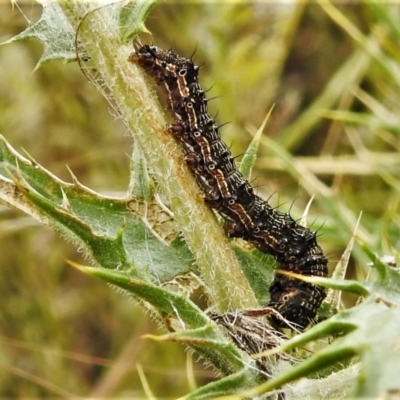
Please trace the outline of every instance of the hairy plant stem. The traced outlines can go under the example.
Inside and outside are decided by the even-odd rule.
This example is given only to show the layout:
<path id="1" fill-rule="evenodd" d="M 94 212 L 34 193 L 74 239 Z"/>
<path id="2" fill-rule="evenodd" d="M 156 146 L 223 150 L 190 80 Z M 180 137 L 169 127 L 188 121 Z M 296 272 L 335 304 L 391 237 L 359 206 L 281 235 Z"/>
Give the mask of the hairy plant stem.
<path id="1" fill-rule="evenodd" d="M 71 1 L 59 1 L 60 6 L 76 31 L 80 20 L 78 39 L 86 50 L 103 82 L 103 93 L 106 86 L 108 100 L 115 104 L 119 114 L 126 124 L 143 153 L 152 175 L 157 182 L 162 192 L 166 197 L 185 238 L 195 257 L 205 283 L 209 290 L 212 304 L 218 312 L 253 307 L 258 305 L 253 292 L 241 269 L 236 257 L 213 214 L 205 205 L 198 188 L 184 161 L 181 151 L 167 130 L 167 124 L 157 99 L 144 78 L 141 70 L 127 61 L 132 49 L 120 43 L 116 21 L 110 8 L 106 7 L 88 13 L 96 8 L 93 2 Z"/>

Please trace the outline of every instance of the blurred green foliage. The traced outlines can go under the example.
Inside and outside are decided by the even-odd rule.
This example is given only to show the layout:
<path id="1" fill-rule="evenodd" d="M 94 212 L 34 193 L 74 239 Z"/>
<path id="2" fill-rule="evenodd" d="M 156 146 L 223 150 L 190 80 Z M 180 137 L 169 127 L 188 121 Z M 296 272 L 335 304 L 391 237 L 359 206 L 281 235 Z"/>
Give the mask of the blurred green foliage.
<path id="1" fill-rule="evenodd" d="M 320 243 L 334 263 L 339 257 L 350 237 L 359 213 L 364 211 L 358 236 L 379 254 L 388 254 L 399 247 L 399 115 L 397 111 L 400 91 L 398 5 L 369 2 L 339 6 L 340 15 L 327 6 L 312 4 L 166 2 L 155 7 L 146 24 L 154 37 L 142 38 L 164 47 L 173 46 L 179 54 L 188 56 L 195 51 L 195 62 L 202 64 L 201 81 L 204 87 L 212 87 L 208 96 L 220 96 L 209 105 L 220 123 L 233 121 L 221 130 L 235 155 L 242 154 L 270 108 L 276 104 L 265 132 L 266 138 L 253 174 L 260 193 L 266 198 L 275 193 L 271 201 L 299 218 L 311 194 L 316 196 L 308 220 L 314 229 L 321 228 Z M 53 396 L 145 397 L 135 364 L 140 363 L 154 393 L 161 398 L 174 398 L 187 392 L 192 382 L 187 377 L 186 355 L 180 346 L 141 340 L 140 335 L 157 331 L 157 326 L 137 307 L 114 290 L 68 267 L 65 259 L 84 263 L 77 251 L 48 228 L 37 226 L 30 218 L 0 205 L 0 396 L 9 398 Z M 43 49 L 38 42 L 21 42 L 0 47 L 0 130 L 16 149 L 23 148 L 39 162 L 62 179 L 69 180 L 66 163 L 82 183 L 102 193 L 125 194 L 129 179 L 129 156 L 132 144 L 122 123 L 112 115 L 107 102 L 87 81 L 76 64 L 50 63 L 32 73 Z M 28 19 L 34 21 L 40 17 L 41 7 L 30 3 L 21 4 L 23 13 L 7 4 L 0 4 L 0 39 L 5 40 L 25 29 Z M 367 259 L 356 245 L 351 275 L 364 280 Z M 199 386 L 214 376 L 195 362 L 195 375 Z M 280 152 L 273 149 L 267 137 L 282 145 Z M 284 161 L 289 152 L 293 169 Z"/>

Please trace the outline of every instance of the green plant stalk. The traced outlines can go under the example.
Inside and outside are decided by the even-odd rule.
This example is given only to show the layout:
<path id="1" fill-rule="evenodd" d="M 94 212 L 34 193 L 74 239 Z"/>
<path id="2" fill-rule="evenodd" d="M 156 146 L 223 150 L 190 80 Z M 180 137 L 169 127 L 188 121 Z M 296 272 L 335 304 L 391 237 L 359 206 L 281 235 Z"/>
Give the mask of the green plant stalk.
<path id="1" fill-rule="evenodd" d="M 78 30 L 78 22 L 84 17 L 79 27 L 78 38 L 85 48 L 102 79 L 105 86 L 123 119 L 143 153 L 150 170 L 166 197 L 185 238 L 196 259 L 203 278 L 209 290 L 211 302 L 219 312 L 235 309 L 254 307 L 258 305 L 253 292 L 241 269 L 239 264 L 228 242 L 211 211 L 205 205 L 193 178 L 186 166 L 180 150 L 171 135 L 167 134 L 167 125 L 158 101 L 148 86 L 139 68 L 127 62 L 131 48 L 121 45 L 116 25 L 109 8 L 100 8 L 88 14 L 93 8 L 93 2 L 69 1 L 59 1 L 60 6 L 71 23 L 74 29 Z"/>

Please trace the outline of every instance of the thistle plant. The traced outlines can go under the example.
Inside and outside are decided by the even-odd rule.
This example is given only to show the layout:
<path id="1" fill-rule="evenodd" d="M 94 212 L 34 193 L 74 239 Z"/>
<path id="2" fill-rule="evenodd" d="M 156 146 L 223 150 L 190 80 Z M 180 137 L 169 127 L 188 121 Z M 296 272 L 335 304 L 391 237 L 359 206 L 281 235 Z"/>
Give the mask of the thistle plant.
<path id="1" fill-rule="evenodd" d="M 147 339 L 164 343 L 176 342 L 191 350 L 216 372 L 214 380 L 183 395 L 182 399 L 249 398 L 284 396 L 288 398 L 317 398 L 376 397 L 399 392 L 398 330 L 400 323 L 400 278 L 398 270 L 376 254 L 388 250 L 372 234 L 374 222 L 370 216 L 365 221 L 334 193 L 334 187 L 318 176 L 318 168 L 332 171 L 332 158 L 322 153 L 318 161 L 290 155 L 305 141 L 322 118 L 332 122 L 333 127 L 343 126 L 350 144 L 366 156 L 357 165 L 359 175 L 368 167 L 371 174 L 378 176 L 395 192 L 398 185 L 396 174 L 399 162 L 396 158 L 388 170 L 373 158 L 374 151 L 367 149 L 361 133 L 365 131 L 389 154 L 397 146 L 398 118 L 392 100 L 400 75 L 396 61 L 400 53 L 394 42 L 399 33 L 390 5 L 367 3 L 364 8 L 375 15 L 373 28 L 365 34 L 340 10 L 329 2 L 320 1 L 318 7 L 354 41 L 354 49 L 314 102 L 272 139 L 263 134 L 271 119 L 266 118 L 259 128 L 248 128 L 252 138 L 239 166 L 249 177 L 254 166 L 284 172 L 302 185 L 304 191 L 315 198 L 308 211 L 316 204 L 327 221 L 320 231 L 327 236 L 326 243 L 338 236 L 346 249 L 339 262 L 332 262 L 332 279 L 308 278 L 310 282 L 326 287 L 330 292 L 320 312 L 319 323 L 303 332 L 286 332 L 287 337 L 265 353 L 253 358 L 236 346 L 223 327 L 209 316 L 259 308 L 267 302 L 268 288 L 276 269 L 273 259 L 238 241 L 230 241 L 225 236 L 219 220 L 205 204 L 195 181 L 186 166 L 181 150 L 167 130 L 169 122 L 151 83 L 137 66 L 128 62 L 133 39 L 149 37 L 147 22 L 160 6 L 153 1 L 143 0 L 106 5 L 75 1 L 41 1 L 43 9 L 40 19 L 7 42 L 10 47 L 16 42 L 34 38 L 42 42 L 44 50 L 36 68 L 59 59 L 75 63 L 108 102 L 115 116 L 124 123 L 133 140 L 128 186 L 124 195 L 119 197 L 100 194 L 82 184 L 71 167 L 69 181 L 60 179 L 29 155 L 12 148 L 12 132 L 2 132 L 0 144 L 0 197 L 5 206 L 16 208 L 42 224 L 49 226 L 84 254 L 88 264 L 69 262 L 71 266 L 90 276 L 100 278 L 131 298 L 155 319 L 162 329 L 159 336 L 148 335 Z M 298 21 L 304 7 L 297 5 L 285 9 L 277 40 L 290 36 L 290 24 Z M 379 228 L 387 227 L 389 242 L 397 241 L 396 195 L 391 192 L 392 205 Z M 264 103 L 272 100 L 287 48 L 279 45 L 280 54 L 273 61 L 271 92 L 261 96 Z M 360 267 L 359 279 L 343 279 L 352 254 Z M 382 94 L 378 90 L 364 91 L 361 84 L 370 76 L 382 78 Z M 356 295 L 357 303 L 346 309 L 342 302 L 342 292 Z M 236 48 L 238 61 L 250 53 L 251 44 L 245 42 Z M 211 48 L 214 62 L 223 70 L 223 58 L 217 48 Z M 248 81 L 260 70 L 256 61 L 242 68 L 251 70 Z M 220 12 L 233 19 L 238 6 L 232 5 Z M 268 361 L 268 376 L 259 367 L 260 356 Z M 195 292 L 200 292 L 207 302 L 206 306 L 195 300 Z M 354 98 L 364 106 L 364 113 L 351 106 Z M 372 275 L 366 280 L 366 273 L 372 264 Z M 146 395 L 151 396 L 151 381 Z M 337 139 L 333 132 L 330 143 Z M 334 161 L 341 165 L 339 156 Z"/>

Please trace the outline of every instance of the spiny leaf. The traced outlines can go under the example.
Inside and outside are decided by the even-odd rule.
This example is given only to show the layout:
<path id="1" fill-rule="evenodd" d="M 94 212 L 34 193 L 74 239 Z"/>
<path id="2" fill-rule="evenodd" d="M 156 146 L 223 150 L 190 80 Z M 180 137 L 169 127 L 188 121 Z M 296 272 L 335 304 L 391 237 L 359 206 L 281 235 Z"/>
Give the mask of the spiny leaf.
<path id="1" fill-rule="evenodd" d="M 35 69 L 40 67 L 44 63 L 55 60 L 62 60 L 66 62 L 76 61 L 75 37 L 75 33 L 68 20 L 65 16 L 57 2 L 49 0 L 37 0 L 43 7 L 43 11 L 39 21 L 30 25 L 22 32 L 2 44 L 6 44 L 27 39 L 36 39 L 41 41 L 44 47 L 44 51 Z"/>
<path id="2" fill-rule="evenodd" d="M 245 392 L 244 395 L 253 396 L 262 394 L 278 388 L 283 385 L 318 371 L 335 363 L 340 360 L 350 359 L 354 356 L 359 356 L 361 361 L 360 370 L 360 379 L 354 381 L 354 393 L 363 398 L 377 398 L 392 390 L 400 391 L 400 386 L 394 376 L 400 370 L 400 365 L 397 348 L 398 336 L 398 328 L 400 324 L 400 292 L 398 284 L 400 280 L 400 273 L 386 266 L 385 286 L 380 281 L 364 284 L 369 290 L 371 294 L 358 306 L 340 312 L 328 320 L 317 325 L 301 335 L 296 336 L 279 348 L 273 350 L 267 354 L 282 351 L 288 351 L 321 338 L 340 334 L 341 336 L 332 344 L 315 354 L 310 358 L 287 372 L 250 391 Z M 328 392 L 336 385 L 341 378 L 338 372 L 337 380 L 333 375 L 324 383 L 320 381 L 318 383 L 320 390 Z M 301 396 L 306 397 L 310 393 L 298 392 Z M 389 279 L 393 285 L 388 285 Z"/>
<path id="3" fill-rule="evenodd" d="M 387 265 L 381 261 L 377 255 L 371 250 L 369 246 L 368 246 L 364 243 L 361 242 L 360 245 L 364 251 L 370 259 L 376 268 L 377 271 L 379 276 L 380 281 L 383 282 L 386 280 L 386 276 L 388 271 Z"/>
<path id="4" fill-rule="evenodd" d="M 261 125 L 255 134 L 249 146 L 246 151 L 240 164 L 239 171 L 248 179 L 250 179 L 252 169 L 255 164 L 257 158 L 257 154 L 261 138 L 267 122 L 271 114 L 273 108 L 271 108 Z"/>
<path id="5" fill-rule="evenodd" d="M 223 335 L 218 330 L 214 329 L 215 325 L 199 308 L 188 299 L 181 295 L 159 287 L 155 285 L 133 277 L 129 272 L 118 271 L 101 268 L 80 266 L 74 263 L 70 262 L 71 265 L 90 275 L 95 276 L 121 288 L 139 298 L 152 305 L 164 319 L 168 320 L 172 318 L 176 319 L 178 327 L 185 330 L 169 337 L 182 341 L 186 338 L 185 344 L 189 344 L 197 350 L 197 352 L 213 363 L 215 367 L 226 374 L 235 372 L 243 368 L 244 364 L 242 360 L 243 355 L 230 343 L 228 343 Z"/>
<path id="6" fill-rule="evenodd" d="M 244 387 L 248 386 L 255 383 L 253 379 L 249 379 L 249 372 L 246 370 L 242 370 L 237 373 L 221 379 L 217 381 L 204 386 L 185 396 L 178 400 L 209 400 L 213 399 L 222 398 L 222 396 L 226 396 L 237 393 L 241 393 Z"/>
<path id="7" fill-rule="evenodd" d="M 84 53 L 84 49 L 80 48 L 79 40 L 76 41 L 76 33 L 58 3 L 51 0 L 37 0 L 43 7 L 43 11 L 39 21 L 28 26 L 24 31 L 2 44 L 29 39 L 35 39 L 39 40 L 43 43 L 44 49 L 43 53 L 36 67 L 36 69 L 45 63 L 56 60 L 61 60 L 65 62 L 77 61 L 77 53 L 81 58 Z M 113 9 L 119 9 L 119 24 L 122 43 L 125 43 L 141 32 L 148 32 L 144 24 L 144 22 L 155 5 L 159 0 L 131 0 L 126 2 L 125 6 L 121 1 L 111 5 Z M 94 8 L 93 12 L 97 12 Z"/>
<path id="8" fill-rule="evenodd" d="M 197 345 L 212 344 L 221 345 L 221 341 L 215 341 L 215 333 L 213 328 L 213 324 L 209 324 L 195 329 L 188 329 L 174 332 L 159 336 L 153 335 L 144 335 L 143 338 L 149 339 L 160 342 L 162 341 L 177 342 L 184 343 L 190 345 Z M 226 341 L 225 346 L 231 345 L 230 343 Z M 177 321 L 178 325 L 183 321 Z M 179 327 L 183 329 L 183 326 Z"/>
<path id="9" fill-rule="evenodd" d="M 211 322 L 202 312 L 198 307 L 179 294 L 174 293 L 150 283 L 136 279 L 131 275 L 130 271 L 119 271 L 96 267 L 81 266 L 70 262 L 73 266 L 90 275 L 97 277 L 115 285 L 137 296 L 151 304 L 161 313 L 168 316 L 174 316 L 192 327 L 201 327 Z"/>
<path id="10" fill-rule="evenodd" d="M 51 221 L 52 226 L 66 238 L 80 247 L 84 246 L 90 253 L 94 261 L 105 268 L 114 268 L 131 269 L 133 264 L 140 269 L 135 272 L 140 276 L 158 282 L 168 281 L 178 274 L 190 272 L 193 261 L 190 253 L 183 243 L 172 247 L 163 242 L 156 231 L 158 222 L 162 225 L 163 221 L 157 221 L 158 216 L 166 212 L 155 202 L 145 202 L 136 198 L 120 199 L 102 196 L 79 184 L 74 176 L 72 184 L 61 181 L 43 168 L 32 158 L 28 159 L 18 154 L 7 142 L 4 137 L 0 136 L 0 181 L 4 184 L 0 189 L 0 198 L 47 224 Z M 154 220 L 150 221 L 150 215 L 154 215 Z"/>
<path id="11" fill-rule="evenodd" d="M 348 280 L 337 280 L 329 278 L 317 277 L 318 276 L 312 277 L 294 273 L 289 271 L 283 271 L 278 270 L 277 273 L 284 275 L 307 282 L 336 290 L 342 290 L 347 292 L 356 294 L 364 297 L 368 296 L 371 292 L 371 284 L 367 282 L 363 282 Z"/>
<path id="12" fill-rule="evenodd" d="M 273 279 L 276 262 L 273 258 L 262 253 L 256 250 L 250 252 L 236 245 L 234 248 L 236 256 L 240 262 L 244 273 L 250 284 L 255 294 L 260 305 L 267 304 L 269 300 L 269 294 L 268 289 Z"/>
<path id="13" fill-rule="evenodd" d="M 139 33 L 144 32 L 150 33 L 145 26 L 144 22 L 149 14 L 153 8 L 160 0 L 129 0 L 126 5 L 121 8 L 119 16 L 120 35 L 121 37 L 122 43 L 126 43 Z"/>

